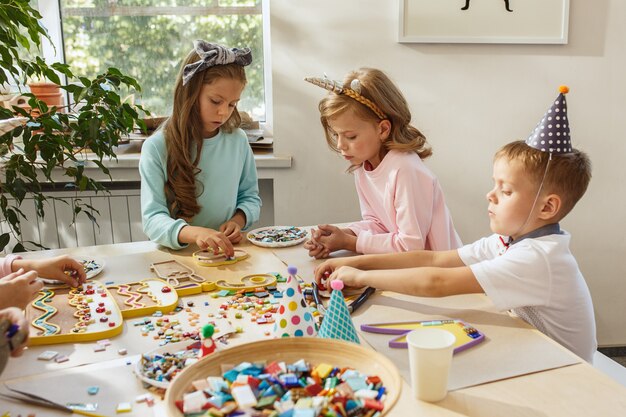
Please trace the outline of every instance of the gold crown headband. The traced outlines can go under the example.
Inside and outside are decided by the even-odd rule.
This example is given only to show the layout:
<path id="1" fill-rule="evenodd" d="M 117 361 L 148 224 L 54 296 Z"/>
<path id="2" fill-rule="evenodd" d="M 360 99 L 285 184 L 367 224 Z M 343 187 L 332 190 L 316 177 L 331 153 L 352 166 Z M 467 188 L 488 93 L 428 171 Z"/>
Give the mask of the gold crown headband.
<path id="1" fill-rule="evenodd" d="M 337 81 L 328 79 L 327 77 L 322 78 L 316 77 L 306 77 L 304 80 L 334 93 L 339 94 L 343 94 L 348 96 L 371 109 L 381 120 L 387 119 L 387 117 L 374 102 L 365 97 L 360 94 L 361 88 L 358 78 L 352 81 L 349 88 L 344 87 L 343 84 Z"/>

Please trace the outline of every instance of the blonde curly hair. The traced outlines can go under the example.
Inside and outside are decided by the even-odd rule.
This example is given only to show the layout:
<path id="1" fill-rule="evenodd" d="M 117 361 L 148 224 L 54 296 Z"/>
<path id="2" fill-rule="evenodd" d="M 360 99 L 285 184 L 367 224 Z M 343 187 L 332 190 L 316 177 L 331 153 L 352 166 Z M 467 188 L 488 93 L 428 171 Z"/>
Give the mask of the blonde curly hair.
<path id="1" fill-rule="evenodd" d="M 375 108 L 379 109 L 383 114 L 385 119 L 391 122 L 391 130 L 389 136 L 382 144 L 387 151 L 393 149 L 404 152 L 416 152 L 422 160 L 432 155 L 432 150 L 425 137 L 418 129 L 411 125 L 411 114 L 407 103 L 403 95 L 385 73 L 377 69 L 367 68 L 361 68 L 348 74 L 343 81 L 343 86 L 350 86 L 353 80 L 358 80 L 361 87 L 359 95 L 375 104 Z M 353 110 L 359 118 L 376 122 L 381 120 L 380 115 L 369 106 L 344 93 L 331 93 L 319 102 L 320 120 L 324 128 L 327 142 L 330 148 L 339 153 L 337 143 L 329 124 L 329 120 L 348 110 Z"/>

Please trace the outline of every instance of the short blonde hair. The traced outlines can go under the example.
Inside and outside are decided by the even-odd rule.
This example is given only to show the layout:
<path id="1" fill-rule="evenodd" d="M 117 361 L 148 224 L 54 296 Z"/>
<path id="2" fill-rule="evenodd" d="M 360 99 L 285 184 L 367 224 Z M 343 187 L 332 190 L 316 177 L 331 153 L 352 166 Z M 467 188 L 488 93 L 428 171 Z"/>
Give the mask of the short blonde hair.
<path id="1" fill-rule="evenodd" d="M 570 212 L 586 191 L 591 178 L 591 163 L 586 153 L 573 148 L 571 154 L 553 154 L 544 180 L 543 189 L 547 194 L 558 194 L 562 201 L 562 208 L 558 216 L 557 221 L 562 219 Z M 495 153 L 494 160 L 503 158 L 520 162 L 531 179 L 539 187 L 550 157 L 549 153 L 538 150 L 529 146 L 523 141 L 514 141 L 504 146 Z"/>
<path id="2" fill-rule="evenodd" d="M 349 86 L 353 80 L 357 79 L 361 86 L 360 95 L 374 102 L 391 123 L 391 129 L 389 137 L 382 145 L 388 150 L 394 149 L 405 152 L 416 152 L 423 160 L 431 155 L 432 151 L 425 137 L 418 129 L 411 125 L 411 114 L 407 103 L 403 95 L 391 80 L 380 70 L 369 68 L 362 68 L 348 74 L 344 80 L 343 85 Z M 319 102 L 320 119 L 325 131 L 326 140 L 330 148 L 338 152 L 336 140 L 329 126 L 329 119 L 338 116 L 348 110 L 354 111 L 356 116 L 363 120 L 378 123 L 381 119 L 372 109 L 347 95 L 334 93 L 328 95 Z"/>

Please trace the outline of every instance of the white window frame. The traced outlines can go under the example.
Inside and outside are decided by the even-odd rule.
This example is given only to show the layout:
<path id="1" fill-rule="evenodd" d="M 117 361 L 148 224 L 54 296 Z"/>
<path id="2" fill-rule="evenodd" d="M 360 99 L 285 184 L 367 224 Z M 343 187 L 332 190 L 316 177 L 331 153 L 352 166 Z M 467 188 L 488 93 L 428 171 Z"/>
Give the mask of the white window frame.
<path id="1" fill-rule="evenodd" d="M 42 49 L 43 57 L 47 63 L 60 62 L 64 62 L 61 27 L 61 19 L 59 1 L 53 1 L 45 0 L 39 2 L 38 8 L 42 18 L 42 24 L 47 30 L 52 43 L 45 38 L 42 43 Z M 261 123 L 265 137 L 273 137 L 273 109 L 272 86 L 270 24 L 269 20 L 270 12 L 270 0 L 261 0 L 263 29 L 264 79 L 264 89 L 266 116 L 266 121 Z M 62 76 L 63 81 L 66 82 L 65 76 Z"/>

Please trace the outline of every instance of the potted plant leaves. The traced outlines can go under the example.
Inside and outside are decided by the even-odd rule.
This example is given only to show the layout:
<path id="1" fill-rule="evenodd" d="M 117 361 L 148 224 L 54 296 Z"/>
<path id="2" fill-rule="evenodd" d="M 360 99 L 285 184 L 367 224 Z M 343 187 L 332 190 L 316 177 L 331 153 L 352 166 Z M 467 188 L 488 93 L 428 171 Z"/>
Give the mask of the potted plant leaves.
<path id="1" fill-rule="evenodd" d="M 20 207 L 26 198 L 33 198 L 38 216 L 45 219 L 44 201 L 57 198 L 43 193 L 43 183 L 54 183 L 53 172 L 62 172 L 65 190 L 105 192 L 104 186 L 86 174 L 85 166 L 93 166 L 110 177 L 110 172 L 103 163 L 104 159 L 116 158 L 116 148 L 121 138 L 134 130 L 136 126 L 145 131 L 145 123 L 141 120 L 148 113 L 141 106 L 124 102 L 121 98 L 123 94 L 140 92 L 141 88 L 135 79 L 112 67 L 93 77 L 76 77 L 68 65 L 61 63 L 48 64 L 37 54 L 31 59 L 24 51 L 39 52 L 42 37 L 48 37 L 46 30 L 40 23 L 41 15 L 27 0 L 13 0 L 11 6 L 0 6 L 0 85 L 16 84 L 23 96 L 28 98 L 28 106 L 15 106 L 0 109 L 0 119 L 5 121 L 21 118 L 14 128 L 0 134 L 0 210 L 6 226 L 0 234 L 0 252 L 12 241 L 17 242 L 10 250 L 16 252 L 40 246 L 37 242 L 22 242 L 22 221 L 27 219 Z M 58 93 L 54 92 L 50 100 L 37 97 L 37 92 L 26 88 L 27 81 L 38 78 L 56 84 L 70 99 L 67 107 L 58 98 Z M 73 198 L 72 215 L 86 215 L 95 223 L 98 212 L 81 198 Z M 64 75 L 68 80 L 77 82 L 63 83 L 59 74 Z"/>

